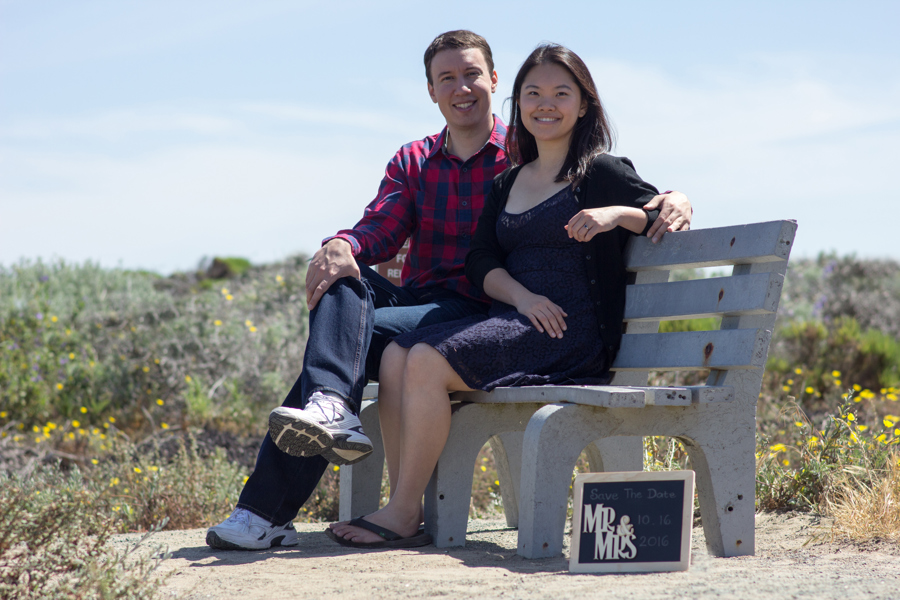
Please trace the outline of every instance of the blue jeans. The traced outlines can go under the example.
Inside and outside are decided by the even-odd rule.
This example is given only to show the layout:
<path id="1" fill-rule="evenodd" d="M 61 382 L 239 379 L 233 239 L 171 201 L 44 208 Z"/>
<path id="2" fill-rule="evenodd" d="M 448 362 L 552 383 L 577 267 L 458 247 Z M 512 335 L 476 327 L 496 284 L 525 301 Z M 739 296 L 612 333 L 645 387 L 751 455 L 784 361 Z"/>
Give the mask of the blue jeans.
<path id="1" fill-rule="evenodd" d="M 309 316 L 309 336 L 306 346 L 302 373 L 282 405 L 302 409 L 311 393 L 321 390 L 332 392 L 346 399 L 355 412 L 359 412 L 363 390 L 368 379 L 377 380 L 381 356 L 391 338 L 416 328 L 487 312 L 488 306 L 444 289 L 419 289 L 396 286 L 365 265 L 360 264 L 361 280 L 348 277 L 335 282 L 323 296 Z M 292 521 L 316 487 L 328 464 L 322 456 L 294 457 L 280 451 L 267 433 L 260 448 L 255 468 L 242 491 L 237 507 L 246 509 L 278 525 Z"/>

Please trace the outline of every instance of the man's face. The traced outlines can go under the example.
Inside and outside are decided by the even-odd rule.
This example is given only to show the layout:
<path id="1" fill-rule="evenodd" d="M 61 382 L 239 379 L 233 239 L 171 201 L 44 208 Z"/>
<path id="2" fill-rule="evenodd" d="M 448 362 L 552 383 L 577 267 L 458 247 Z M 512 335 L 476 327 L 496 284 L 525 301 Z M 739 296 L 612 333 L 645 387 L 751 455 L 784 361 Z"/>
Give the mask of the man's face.
<path id="1" fill-rule="evenodd" d="M 431 65 L 432 83 L 428 83 L 428 90 L 433 102 L 437 103 L 442 113 L 451 129 L 462 130 L 479 129 L 492 126 L 491 95 L 496 89 L 497 81 L 496 71 L 489 71 L 484 55 L 479 49 L 469 48 L 460 50 L 443 50 L 434 55 Z"/>

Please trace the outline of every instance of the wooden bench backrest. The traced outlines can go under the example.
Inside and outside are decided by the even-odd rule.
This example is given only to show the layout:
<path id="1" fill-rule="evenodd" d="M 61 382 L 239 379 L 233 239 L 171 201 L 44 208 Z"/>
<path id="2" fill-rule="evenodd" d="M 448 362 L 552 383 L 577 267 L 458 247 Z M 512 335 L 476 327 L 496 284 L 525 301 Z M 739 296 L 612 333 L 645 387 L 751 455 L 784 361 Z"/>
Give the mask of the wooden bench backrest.
<path id="1" fill-rule="evenodd" d="M 627 287 L 625 315 L 626 331 L 613 368 L 616 373 L 612 383 L 619 385 L 646 385 L 648 370 L 711 370 L 711 380 L 722 386 L 720 371 L 763 368 L 779 301 L 788 259 L 796 230 L 795 221 L 777 221 L 747 225 L 670 233 L 657 245 L 645 237 L 633 237 L 626 249 L 626 267 L 635 281 Z M 659 321 L 699 318 L 722 317 L 719 330 L 661 334 L 657 333 Z M 731 276 L 668 283 L 669 270 L 732 265 Z"/>

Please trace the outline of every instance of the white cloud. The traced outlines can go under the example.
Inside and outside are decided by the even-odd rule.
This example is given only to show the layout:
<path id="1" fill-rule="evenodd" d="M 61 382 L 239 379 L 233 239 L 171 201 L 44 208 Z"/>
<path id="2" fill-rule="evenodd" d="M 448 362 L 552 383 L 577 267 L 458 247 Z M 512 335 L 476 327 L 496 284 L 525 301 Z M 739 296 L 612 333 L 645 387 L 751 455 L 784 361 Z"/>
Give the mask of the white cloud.
<path id="1" fill-rule="evenodd" d="M 48 117 L 37 119 L 33 118 L 20 120 L 0 130 L 0 135 L 11 138 L 36 139 L 55 141 L 62 137 L 79 137 L 96 138 L 109 141 L 117 141 L 136 134 L 153 133 L 188 133 L 204 135 L 235 133 L 241 130 L 242 124 L 233 119 L 209 114 L 159 108 L 144 108 L 112 111 L 100 114 L 77 117 Z"/>

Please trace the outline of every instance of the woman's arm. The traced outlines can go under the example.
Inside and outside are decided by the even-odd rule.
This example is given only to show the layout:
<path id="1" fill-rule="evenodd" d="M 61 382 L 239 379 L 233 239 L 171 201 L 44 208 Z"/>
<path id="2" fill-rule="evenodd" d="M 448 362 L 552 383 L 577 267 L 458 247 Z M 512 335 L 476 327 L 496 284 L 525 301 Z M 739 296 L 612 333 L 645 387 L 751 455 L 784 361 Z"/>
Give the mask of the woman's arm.
<path id="1" fill-rule="evenodd" d="M 544 296 L 532 293 L 520 283 L 513 278 L 504 268 L 496 268 L 488 272 L 484 279 L 483 290 L 492 298 L 501 302 L 514 306 L 520 314 L 527 316 L 535 328 L 542 333 L 546 332 L 553 338 L 562 338 L 566 327 L 564 317 L 568 316 L 564 310 Z"/>
<path id="2" fill-rule="evenodd" d="M 639 234 L 643 232 L 648 220 L 647 214 L 642 210 L 634 207 L 624 206 L 611 206 L 599 208 L 584 209 L 572 217 L 566 227 L 569 237 L 581 242 L 589 241 L 597 234 L 608 231 L 620 226 L 634 233 Z"/>

